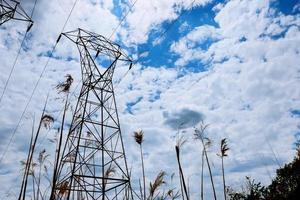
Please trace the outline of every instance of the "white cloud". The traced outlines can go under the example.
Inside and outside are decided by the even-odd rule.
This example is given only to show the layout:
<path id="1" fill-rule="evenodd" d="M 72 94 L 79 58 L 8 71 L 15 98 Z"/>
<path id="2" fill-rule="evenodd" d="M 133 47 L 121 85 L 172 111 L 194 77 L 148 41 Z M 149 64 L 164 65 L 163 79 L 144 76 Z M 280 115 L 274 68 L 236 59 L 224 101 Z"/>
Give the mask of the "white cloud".
<path id="1" fill-rule="evenodd" d="M 215 154 L 220 139 L 228 136 L 231 149 L 228 158 L 224 161 L 229 185 L 239 185 L 243 176 L 250 175 L 264 183 L 270 182 L 267 172 L 273 175 L 277 166 L 272 150 L 276 153 L 281 164 L 290 160 L 294 153 L 292 147 L 299 119 L 290 117 L 289 109 L 300 107 L 299 74 L 299 16 L 273 16 L 267 1 L 255 1 L 230 1 L 218 8 L 218 13 L 215 19 L 220 27 L 204 26 L 197 27 L 180 40 L 172 45 L 172 51 L 180 56 L 177 65 L 185 65 L 192 59 L 210 63 L 210 70 L 202 73 L 187 73 L 179 79 L 180 72 L 173 68 L 145 68 L 137 64 L 116 88 L 116 96 L 128 162 L 131 166 L 140 166 L 138 150 L 131 135 L 134 130 L 141 128 L 145 131 L 145 161 L 147 174 L 151 179 L 162 168 L 170 174 L 177 171 L 174 148 L 176 132 L 165 125 L 164 112 L 175 113 L 183 108 L 203 113 L 206 122 L 211 124 L 207 134 L 214 140 L 210 155 L 218 191 L 221 193 L 220 161 Z M 2 139 L 0 146 L 2 152 L 14 126 L 46 61 L 47 57 L 36 57 L 41 53 L 48 51 L 55 40 L 74 1 L 52 1 L 46 3 L 41 1 L 37 8 L 36 22 L 32 32 L 32 38 L 29 43 L 30 51 L 22 52 L 3 102 L 1 103 L 0 132 Z M 62 105 L 62 99 L 57 100 L 53 88 L 69 72 L 75 79 L 74 88 L 80 80 L 78 54 L 76 47 L 66 39 L 61 39 L 55 55 L 65 58 L 69 56 L 77 59 L 69 62 L 64 59 L 52 59 L 41 82 L 19 130 L 0 169 L 1 197 L 11 185 L 15 187 L 19 185 L 20 166 L 15 162 L 24 159 L 26 153 L 26 145 L 29 141 L 32 114 L 39 116 L 47 92 L 51 91 L 48 111 L 57 115 Z M 138 2 L 126 21 L 127 26 L 119 30 L 123 39 L 130 43 L 142 43 L 146 41 L 150 30 L 158 28 L 162 21 L 176 19 L 176 9 L 186 8 L 191 1 L 145 1 Z M 98 2 L 81 0 L 76 8 L 65 30 L 72 30 L 80 26 L 104 35 L 108 36 L 118 23 L 118 18 L 111 13 L 112 1 Z M 6 29 L 0 29 L 0 44 L 1 66 L 0 81 L 2 86 L 6 79 L 19 44 L 22 37 L 18 32 L 24 32 L 25 26 L 17 22 L 12 22 L 5 25 Z M 188 129 L 186 135 L 188 142 L 183 148 L 183 165 L 186 177 L 190 176 L 197 186 L 191 188 L 193 195 L 199 195 L 199 177 L 201 161 L 201 146 L 198 141 L 193 140 L 193 131 Z M 140 97 L 144 98 L 132 107 L 133 115 L 126 112 L 126 104 L 135 101 Z M 200 44 L 211 39 L 215 42 L 206 50 L 199 48 Z M 273 40 L 268 36 L 260 36 L 280 33 L 286 31 L 283 38 Z M 128 66 L 117 69 L 116 81 L 126 72 Z M 140 172 L 140 168 L 134 167 L 133 172 L 135 180 Z M 209 196 L 210 186 L 206 184 L 206 195 Z M 199 0 L 199 5 L 208 2 Z M 159 92 L 159 98 L 152 98 Z M 47 137 L 53 137 L 53 130 Z M 74 104 L 76 96 L 71 96 Z M 241 42 L 242 36 L 247 39 Z M 207 175 L 206 182 L 210 183 Z M 178 180 L 174 179 L 177 186 Z"/>
<path id="2" fill-rule="evenodd" d="M 178 11 L 182 9 L 190 9 L 191 5 L 196 6 L 201 6 L 206 4 L 212 0 L 201 0 L 197 1 L 191 0 L 173 0 L 165 1 L 157 0 L 151 1 L 145 0 L 141 0 L 136 3 L 134 7 L 132 12 L 130 13 L 126 19 L 126 24 L 128 27 L 127 29 L 123 29 L 121 33 L 123 41 L 124 41 L 128 44 L 136 44 L 145 43 L 147 40 L 149 31 L 154 30 L 159 30 L 161 22 L 166 21 L 170 21 L 176 19 L 178 15 Z"/>
<path id="3" fill-rule="evenodd" d="M 300 104 L 298 85 L 299 85 L 299 44 L 299 15 L 289 16 L 281 14 L 275 16 L 267 1 L 230 1 L 219 9 L 215 19 L 219 26 L 218 28 L 211 27 L 218 35 L 218 40 L 209 46 L 207 50 L 201 49 L 201 42 L 206 35 L 212 39 L 216 37 L 211 32 L 206 30 L 204 36 L 199 29 L 205 30 L 206 26 L 199 26 L 178 41 L 173 44 L 170 50 L 179 56 L 176 65 L 187 65 L 189 61 L 198 61 L 210 66 L 211 74 L 198 82 L 192 89 L 177 97 L 176 104 L 197 104 L 214 128 L 212 132 L 219 136 L 229 137 L 232 147 L 232 156 L 227 167 L 233 168 L 234 164 L 243 166 L 237 163 L 241 160 L 262 160 L 257 155 L 273 157 L 271 146 L 279 158 L 280 162 L 285 162 L 293 156 L 292 146 L 295 139 L 294 135 L 297 131 L 299 119 L 290 117 L 290 108 L 298 108 Z M 229 175 L 233 185 L 241 175 L 251 174 L 257 179 L 265 183 L 271 180 L 253 167 L 253 171 L 248 167 L 246 173 L 242 173 Z M 268 171 L 273 175 L 276 164 L 267 165 Z M 274 40 L 269 36 L 283 34 L 278 39 Z M 171 98 L 165 101 L 171 102 Z M 267 141 L 271 145 L 265 145 Z M 244 37 L 245 41 L 239 40 Z"/>
<path id="4" fill-rule="evenodd" d="M 176 42 L 171 45 L 170 50 L 175 53 L 180 54 L 181 58 L 177 60 L 175 64 L 177 65 L 184 66 L 190 60 L 200 58 L 204 53 L 204 49 L 203 51 L 200 47 L 199 49 L 198 46 L 203 44 L 209 40 L 215 41 L 221 38 L 220 31 L 214 27 L 209 25 L 205 25 L 203 26 L 197 27 L 185 36 L 184 38 L 180 39 L 180 41 Z"/>

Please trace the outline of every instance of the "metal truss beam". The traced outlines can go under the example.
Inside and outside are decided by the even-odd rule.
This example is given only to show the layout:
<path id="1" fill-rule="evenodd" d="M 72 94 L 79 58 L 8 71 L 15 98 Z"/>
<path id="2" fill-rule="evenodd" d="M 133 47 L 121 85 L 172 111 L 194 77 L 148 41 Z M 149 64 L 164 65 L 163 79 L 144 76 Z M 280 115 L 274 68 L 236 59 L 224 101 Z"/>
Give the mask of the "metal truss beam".
<path id="1" fill-rule="evenodd" d="M 31 27 L 33 23 L 32 19 L 30 18 L 21 6 L 19 1 L 13 0 L 0 0 L 0 25 L 1 25 L 12 19 L 15 20 L 28 22 L 29 23 L 29 27 Z"/>

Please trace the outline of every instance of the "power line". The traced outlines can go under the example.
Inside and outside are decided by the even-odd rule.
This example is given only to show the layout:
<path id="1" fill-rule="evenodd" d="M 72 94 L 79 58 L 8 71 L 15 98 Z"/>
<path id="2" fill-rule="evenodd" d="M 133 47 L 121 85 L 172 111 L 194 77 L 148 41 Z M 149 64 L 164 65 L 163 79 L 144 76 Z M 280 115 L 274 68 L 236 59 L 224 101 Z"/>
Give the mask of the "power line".
<path id="1" fill-rule="evenodd" d="M 22 113 L 14 130 L 13 131 L 12 135 L 1 157 L 0 162 L 1 164 L 4 157 L 7 152 L 10 145 L 17 131 L 24 116 L 32 99 L 40 81 L 43 76 L 46 69 L 54 52 L 60 38 L 67 24 L 74 9 L 78 1 L 79 0 L 75 0 L 73 5 L 67 18 L 60 33 L 58 38 L 55 43 L 47 60 L 45 65 L 42 70 L 41 74 L 40 74 L 38 79 L 36 83 L 28 101 Z"/>
<path id="2" fill-rule="evenodd" d="M 117 30 L 121 25 L 125 19 L 126 19 L 128 15 L 132 10 L 132 9 L 135 5 L 138 0 L 135 0 L 134 2 L 130 7 L 128 11 L 123 17 L 120 21 L 116 28 L 115 28 L 109 37 L 110 40 L 111 38 Z"/>
<path id="3" fill-rule="evenodd" d="M 20 46 L 16 56 L 13 63 L 12 67 L 9 73 L 9 75 L 4 85 L 4 87 L 2 93 L 0 97 L 0 104 L 6 91 L 10 80 L 13 73 L 16 65 L 24 43 L 28 33 L 31 28 L 33 24 L 33 22 L 31 22 L 28 26 L 23 38 Z M 35 0 L 33 8 L 31 14 L 30 19 L 32 19 L 36 6 L 37 2 L 37 0 Z"/>

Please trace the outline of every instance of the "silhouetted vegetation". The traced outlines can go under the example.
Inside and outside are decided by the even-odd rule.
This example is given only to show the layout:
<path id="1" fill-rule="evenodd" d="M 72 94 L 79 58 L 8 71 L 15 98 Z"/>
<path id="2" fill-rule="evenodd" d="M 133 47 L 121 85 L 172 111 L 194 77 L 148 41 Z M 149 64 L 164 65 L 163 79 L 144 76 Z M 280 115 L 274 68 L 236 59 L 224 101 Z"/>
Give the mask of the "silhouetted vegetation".
<path id="1" fill-rule="evenodd" d="M 234 191 L 230 188 L 226 189 L 231 200 L 298 200 L 300 196 L 300 146 L 297 142 L 297 153 L 292 162 L 289 163 L 278 169 L 276 173 L 276 177 L 274 178 L 269 186 L 262 186 L 260 182 L 256 182 L 249 177 L 246 177 L 246 187 L 245 191 L 239 192 Z"/>

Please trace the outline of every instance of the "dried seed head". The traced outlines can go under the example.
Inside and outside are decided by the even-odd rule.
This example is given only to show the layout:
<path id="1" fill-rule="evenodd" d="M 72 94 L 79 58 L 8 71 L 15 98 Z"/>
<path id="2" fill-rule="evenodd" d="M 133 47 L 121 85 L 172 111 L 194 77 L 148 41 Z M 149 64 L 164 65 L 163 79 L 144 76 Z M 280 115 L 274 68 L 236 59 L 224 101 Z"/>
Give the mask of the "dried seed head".
<path id="1" fill-rule="evenodd" d="M 41 120 L 43 124 L 46 129 L 50 128 L 50 124 L 54 122 L 54 118 L 51 116 L 46 114 L 44 115 L 43 115 Z"/>
<path id="2" fill-rule="evenodd" d="M 138 130 L 140 131 L 135 131 L 134 134 L 134 138 L 136 142 L 140 145 L 141 145 L 144 140 L 143 137 L 144 134 L 142 130 Z"/>

